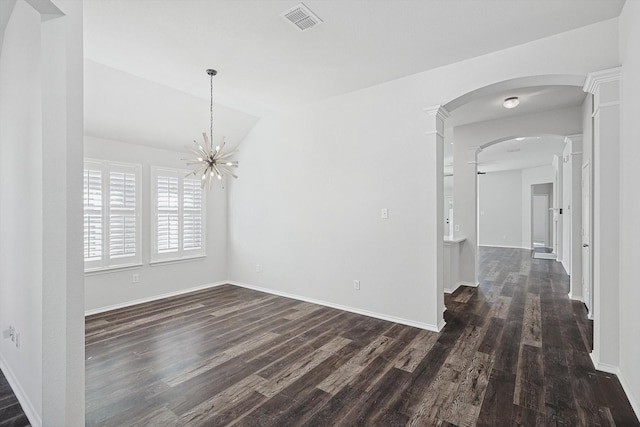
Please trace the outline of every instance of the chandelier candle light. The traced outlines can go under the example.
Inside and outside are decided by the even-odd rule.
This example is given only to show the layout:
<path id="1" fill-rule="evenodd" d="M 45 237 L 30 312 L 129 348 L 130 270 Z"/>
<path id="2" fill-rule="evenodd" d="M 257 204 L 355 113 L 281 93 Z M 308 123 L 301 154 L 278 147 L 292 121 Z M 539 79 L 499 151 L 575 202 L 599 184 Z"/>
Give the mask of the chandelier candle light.
<path id="1" fill-rule="evenodd" d="M 187 166 L 193 166 L 194 170 L 187 175 L 201 176 L 201 187 L 203 189 L 208 180 L 210 190 L 214 175 L 221 181 L 227 175 L 237 178 L 230 168 L 238 168 L 238 162 L 229 158 L 238 151 L 234 151 L 225 154 L 222 150 L 225 144 L 224 137 L 223 139 L 222 146 L 218 145 L 213 150 L 213 78 L 218 72 L 212 69 L 205 70 L 210 77 L 210 132 L 209 136 L 203 131 L 204 146 L 195 141 L 193 141 L 197 148 L 195 149 L 185 146 L 188 151 L 196 156 L 196 158 L 190 159 L 181 159 L 187 161 Z"/>

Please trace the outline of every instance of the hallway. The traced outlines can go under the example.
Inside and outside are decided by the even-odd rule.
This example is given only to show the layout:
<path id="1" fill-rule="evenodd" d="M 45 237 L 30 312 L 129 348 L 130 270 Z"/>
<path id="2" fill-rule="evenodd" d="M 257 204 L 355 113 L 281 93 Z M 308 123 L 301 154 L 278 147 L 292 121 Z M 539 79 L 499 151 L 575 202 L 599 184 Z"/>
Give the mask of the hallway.
<path id="1" fill-rule="evenodd" d="M 466 288 L 446 299 L 449 326 L 457 322 L 472 324 L 477 323 L 485 332 L 477 352 L 488 352 L 492 361 L 491 372 L 478 420 L 478 425 L 610 425 L 639 425 L 617 378 L 607 373 L 595 371 L 589 355 L 592 344 L 592 322 L 587 319 L 584 304 L 568 299 L 568 278 L 560 264 L 551 260 L 533 259 L 529 250 L 480 247 L 480 285 L 478 289 Z"/>

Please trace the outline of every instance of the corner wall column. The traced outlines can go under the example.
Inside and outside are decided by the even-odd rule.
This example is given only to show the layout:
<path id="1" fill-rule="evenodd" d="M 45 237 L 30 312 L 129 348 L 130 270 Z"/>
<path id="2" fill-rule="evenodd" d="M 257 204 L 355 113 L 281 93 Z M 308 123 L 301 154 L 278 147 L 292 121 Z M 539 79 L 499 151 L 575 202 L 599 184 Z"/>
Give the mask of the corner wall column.
<path id="1" fill-rule="evenodd" d="M 620 89 L 621 67 L 588 74 L 584 91 L 594 95 L 593 114 L 593 237 L 591 242 L 593 257 L 594 347 L 591 355 L 597 369 L 615 373 L 619 368 L 620 328 L 619 312 L 620 232 L 619 226 L 620 212 Z"/>
<path id="2" fill-rule="evenodd" d="M 434 256 L 436 268 L 433 276 L 427 279 L 436 283 L 436 294 L 432 296 L 435 303 L 432 307 L 437 317 L 435 321 L 440 331 L 445 324 L 443 314 L 445 309 L 444 300 L 444 279 L 443 275 L 444 251 L 444 236 L 442 225 L 444 218 L 443 214 L 444 192 L 444 122 L 449 115 L 446 109 L 439 105 L 423 109 L 428 116 L 425 127 L 425 141 L 427 145 L 427 163 L 426 168 L 432 175 L 430 182 L 435 183 L 435 199 L 430 207 L 432 211 L 430 217 L 437 219 L 428 225 L 433 228 L 429 234 L 436 237 L 428 251 L 428 256 Z"/>
<path id="3" fill-rule="evenodd" d="M 566 146 L 563 156 L 565 163 L 563 170 L 563 213 L 563 231 L 565 244 L 563 262 L 570 277 L 570 287 L 569 298 L 582 301 L 582 241 L 581 237 L 582 229 L 582 172 L 581 168 L 582 162 L 582 134 L 566 136 L 565 140 Z"/>

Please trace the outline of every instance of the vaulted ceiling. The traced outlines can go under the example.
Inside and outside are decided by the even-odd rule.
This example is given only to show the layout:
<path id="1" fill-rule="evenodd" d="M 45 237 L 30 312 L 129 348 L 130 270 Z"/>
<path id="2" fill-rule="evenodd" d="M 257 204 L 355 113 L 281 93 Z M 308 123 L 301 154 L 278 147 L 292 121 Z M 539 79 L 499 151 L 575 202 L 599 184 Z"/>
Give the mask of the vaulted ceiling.
<path id="1" fill-rule="evenodd" d="M 295 0 L 86 0 L 84 4 L 85 19 L 86 95 L 86 129 L 89 134 L 118 139 L 134 139 L 143 144 L 180 149 L 185 139 L 198 137 L 191 128 L 198 123 L 198 132 L 207 128 L 209 81 L 204 69 L 216 68 L 219 72 L 215 80 L 216 121 L 231 142 L 240 141 L 259 118 L 273 113 L 342 94 L 616 17 L 620 14 L 624 0 L 337 0 L 305 0 L 304 4 L 322 19 L 323 23 L 301 32 L 283 18 L 282 14 L 299 3 Z M 184 120 L 182 126 L 168 127 L 164 119 L 180 112 L 171 110 L 179 105 L 187 105 L 194 123 Z M 467 108 L 467 114 L 493 114 L 488 110 Z"/>

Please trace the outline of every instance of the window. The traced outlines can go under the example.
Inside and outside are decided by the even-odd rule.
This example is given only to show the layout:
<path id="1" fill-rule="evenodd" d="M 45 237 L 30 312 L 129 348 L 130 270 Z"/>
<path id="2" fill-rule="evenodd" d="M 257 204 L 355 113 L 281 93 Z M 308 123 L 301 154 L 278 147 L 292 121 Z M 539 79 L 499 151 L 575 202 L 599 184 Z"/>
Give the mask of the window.
<path id="1" fill-rule="evenodd" d="M 141 263 L 140 238 L 140 204 L 139 200 L 140 166 L 87 159 L 84 163 L 84 252 L 85 272 L 138 265 Z"/>
<path id="2" fill-rule="evenodd" d="M 204 217 L 205 213 L 204 196 L 198 177 L 184 177 L 190 171 L 152 167 L 152 203 L 153 207 L 152 222 L 152 247 L 151 262 L 158 262 L 205 256 Z"/>

